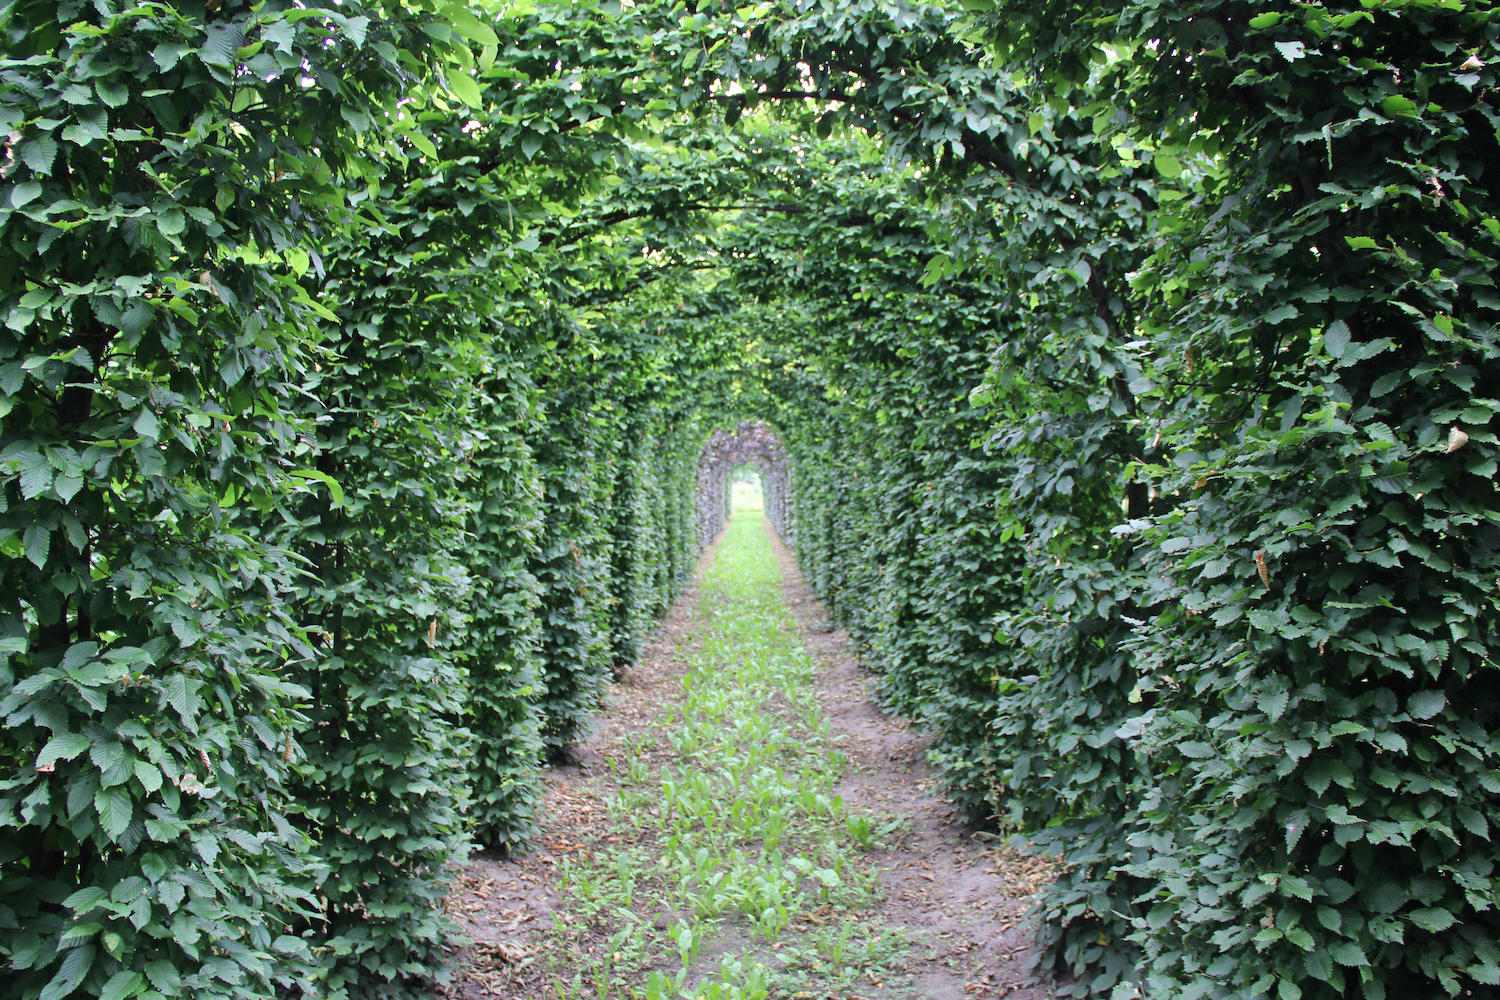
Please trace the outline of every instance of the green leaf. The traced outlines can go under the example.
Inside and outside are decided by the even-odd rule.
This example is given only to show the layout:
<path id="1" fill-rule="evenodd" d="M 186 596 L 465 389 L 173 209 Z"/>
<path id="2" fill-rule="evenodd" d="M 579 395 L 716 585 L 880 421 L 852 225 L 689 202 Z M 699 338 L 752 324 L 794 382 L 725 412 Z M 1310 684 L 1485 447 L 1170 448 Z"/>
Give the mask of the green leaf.
<path id="1" fill-rule="evenodd" d="M 300 248 L 292 247 L 287 250 L 284 255 L 289 267 L 298 278 L 305 276 L 311 265 L 311 259 L 309 254 Z"/>
<path id="2" fill-rule="evenodd" d="M 37 460 L 22 468 L 20 479 L 20 484 L 22 497 L 29 500 L 39 496 L 51 488 L 54 474 L 52 467 L 44 462 Z"/>
<path id="3" fill-rule="evenodd" d="M 50 177 L 59 147 L 57 141 L 49 135 L 41 135 L 24 143 L 20 148 L 20 158 L 34 173 Z"/>
<path id="4" fill-rule="evenodd" d="M 154 987 L 167 996 L 175 996 L 181 988 L 180 972 L 170 961 L 158 959 L 146 963 L 145 972 Z"/>
<path id="5" fill-rule="evenodd" d="M 120 786 L 100 789 L 95 796 L 94 803 L 100 819 L 100 826 L 110 839 L 117 839 L 130 824 L 134 812 L 132 799 L 128 792 Z"/>
<path id="6" fill-rule="evenodd" d="M 1330 324 L 1324 334 L 1324 345 L 1329 354 L 1336 358 L 1342 358 L 1349 347 L 1351 336 L 1349 328 L 1341 319 Z"/>
<path id="7" fill-rule="evenodd" d="M 339 508 L 345 506 L 345 494 L 340 484 L 329 474 L 313 469 L 300 469 L 291 471 L 289 475 L 306 480 L 314 480 L 324 483 L 328 488 L 332 496 L 334 507 Z"/>
<path id="8" fill-rule="evenodd" d="M 438 159 L 438 150 L 430 137 L 423 132 L 417 130 L 413 130 L 402 134 L 424 155 L 433 159 Z"/>
<path id="9" fill-rule="evenodd" d="M 81 489 L 84 481 L 80 478 L 60 474 L 54 479 L 53 490 L 65 504 L 70 503 Z"/>
<path id="10" fill-rule="evenodd" d="M 144 990 L 146 983 L 141 973 L 130 970 L 123 970 L 118 972 L 107 981 L 99 995 L 99 1000 L 124 1000 L 139 993 Z"/>
<path id="11" fill-rule="evenodd" d="M 157 218 L 157 227 L 164 235 L 173 236 L 181 234 L 186 229 L 186 217 L 180 208 L 172 207 L 162 212 Z"/>
<path id="12" fill-rule="evenodd" d="M 1152 162 L 1157 172 L 1163 177 L 1169 179 L 1177 179 L 1183 174 L 1183 167 L 1177 157 L 1163 153 L 1155 153 Z"/>
<path id="13" fill-rule="evenodd" d="M 1352 249 L 1374 249 L 1378 248 L 1378 243 L 1373 238 L 1366 236 L 1357 236 L 1351 237 L 1345 236 L 1346 241 Z"/>
<path id="14" fill-rule="evenodd" d="M 42 186 L 39 182 L 28 180 L 15 185 L 10 192 L 9 201 L 13 208 L 19 209 L 41 196 Z"/>
<path id="15" fill-rule="evenodd" d="M 1420 719 L 1428 719 L 1434 717 L 1442 711 L 1446 703 L 1446 698 L 1444 692 L 1428 690 L 1416 693 L 1409 698 L 1408 705 L 1408 711 L 1413 718 Z"/>
<path id="16" fill-rule="evenodd" d="M 80 733 L 62 733 L 52 737 L 38 755 L 35 766 L 40 768 L 57 760 L 71 760 L 91 747 L 91 739 Z"/>
<path id="17" fill-rule="evenodd" d="M 24 534 L 24 549 L 27 559 L 41 570 L 45 567 L 50 547 L 51 532 L 37 523 L 28 526 Z"/>
<path id="18" fill-rule="evenodd" d="M 1392 95 L 1382 100 L 1381 107 L 1386 116 L 1393 118 L 1402 117 L 1416 117 L 1418 113 L 1418 106 L 1410 99 L 1400 95 Z"/>
<path id="19" fill-rule="evenodd" d="M 481 90 L 475 80 L 462 67 L 453 67 L 446 76 L 446 82 L 450 91 L 460 100 L 470 107 L 479 108 L 483 106 L 483 98 Z"/>
<path id="20" fill-rule="evenodd" d="M 1346 940 L 1338 940 L 1327 945 L 1327 951 L 1334 961 L 1341 965 L 1348 967 L 1356 967 L 1365 966 L 1369 963 L 1364 953 L 1354 942 Z"/>
<path id="21" fill-rule="evenodd" d="M 88 943 L 68 950 L 57 973 L 42 990 L 38 1000 L 63 1000 L 71 994 L 93 965 L 97 952 L 96 947 Z"/>
<path id="22" fill-rule="evenodd" d="M 197 715 L 201 707 L 201 700 L 196 692 L 201 683 L 182 674 L 175 674 L 168 679 L 165 694 L 166 701 L 178 714 L 185 724 L 195 731 L 198 723 Z"/>
<path id="23" fill-rule="evenodd" d="M 143 407 L 133 424 L 133 429 L 143 437 L 154 440 L 158 438 L 159 432 L 159 420 L 149 407 Z"/>
<path id="24" fill-rule="evenodd" d="M 73 911 L 75 915 L 81 916 L 87 913 L 109 897 L 109 891 L 99 886 L 89 886 L 77 890 L 66 898 L 63 903 L 64 907 Z"/>
<path id="25" fill-rule="evenodd" d="M 1425 930 L 1435 933 L 1442 932 L 1453 926 L 1457 921 L 1453 914 L 1447 909 L 1431 907 L 1414 910 L 1407 915 L 1413 923 Z"/>
<path id="26" fill-rule="evenodd" d="M 136 778 L 148 794 L 155 793 L 163 786 L 163 774 L 157 766 L 145 760 L 137 759 L 134 763 L 133 767 Z"/>
<path id="27" fill-rule="evenodd" d="M 1248 23 L 1250 27 L 1259 30 L 1270 28 L 1276 25 L 1282 20 L 1283 14 L 1275 11 L 1260 14 L 1250 19 Z"/>
<path id="28" fill-rule="evenodd" d="M 492 28 L 482 22 L 467 8 L 454 4 L 450 4 L 442 9 L 442 16 L 453 30 L 463 37 L 487 46 L 498 46 L 501 40 Z"/>

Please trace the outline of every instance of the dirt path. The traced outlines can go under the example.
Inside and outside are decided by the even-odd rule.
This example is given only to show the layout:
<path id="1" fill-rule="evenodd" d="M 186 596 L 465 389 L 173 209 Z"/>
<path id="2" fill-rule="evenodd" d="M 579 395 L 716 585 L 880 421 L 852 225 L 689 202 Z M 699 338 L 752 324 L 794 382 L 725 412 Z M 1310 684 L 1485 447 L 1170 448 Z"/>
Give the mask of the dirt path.
<path id="1" fill-rule="evenodd" d="M 845 979 L 835 992 L 783 992 L 772 986 L 769 996 L 842 1000 L 957 1000 L 970 997 L 1044 1000 L 1051 992 L 1026 982 L 1031 933 L 1025 919 L 1026 900 L 1044 876 L 1044 866 L 1006 850 L 997 850 L 948 820 L 948 805 L 935 796 L 922 740 L 873 706 L 867 692 L 871 681 L 849 649 L 846 634 L 831 629 L 784 547 L 772 536 L 786 603 L 817 668 L 816 691 L 830 724 L 829 745 L 843 752 L 850 764 L 835 788 L 852 813 L 868 814 L 881 836 L 866 857 L 878 872 L 878 889 L 858 913 L 808 913 L 796 927 L 817 932 L 832 919 L 867 928 L 899 928 L 900 947 L 886 950 L 855 980 Z M 526 1000 L 621 995 L 591 981 L 625 938 L 592 909 L 580 910 L 579 872 L 619 871 L 616 885 L 635 884 L 625 867 L 650 860 L 620 822 L 626 762 L 653 769 L 671 765 L 675 755 L 655 723 L 683 698 L 682 680 L 702 634 L 699 582 L 717 547 L 708 550 L 692 585 L 679 599 L 635 669 L 613 690 L 596 735 L 579 748 L 578 764 L 551 769 L 536 851 L 509 860 L 478 853 L 472 860 L 450 905 L 474 944 L 462 957 L 465 971 L 447 992 L 451 997 Z M 666 938 L 677 932 L 679 913 L 638 913 L 645 935 Z M 700 966 L 732 945 L 745 945 L 744 934 L 728 931 L 729 945 L 709 946 Z"/>

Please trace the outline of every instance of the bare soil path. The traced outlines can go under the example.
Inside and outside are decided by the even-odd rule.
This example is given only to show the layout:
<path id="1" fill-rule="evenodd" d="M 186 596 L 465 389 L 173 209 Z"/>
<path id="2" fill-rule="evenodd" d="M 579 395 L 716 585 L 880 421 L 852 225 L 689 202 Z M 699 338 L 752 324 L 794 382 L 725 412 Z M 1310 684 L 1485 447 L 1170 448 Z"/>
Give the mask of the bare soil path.
<path id="1" fill-rule="evenodd" d="M 1047 874 L 1043 863 L 981 839 L 949 818 L 949 807 L 936 793 L 922 738 L 877 709 L 868 695 L 872 679 L 860 666 L 844 633 L 830 627 L 820 605 L 806 588 L 791 556 L 772 533 L 770 541 L 782 574 L 781 591 L 803 645 L 816 662 L 815 691 L 830 724 L 828 740 L 849 762 L 834 788 L 851 814 L 867 815 L 878 836 L 863 860 L 872 865 L 874 889 L 857 909 L 827 906 L 796 916 L 788 932 L 807 946 L 777 943 L 762 952 L 791 966 L 809 961 L 821 971 L 836 927 L 859 927 L 868 964 L 809 991 L 785 974 L 769 985 L 769 997 L 810 1000 L 959 1000 L 965 998 L 1044 1000 L 1053 994 L 1030 980 L 1027 902 Z M 661 720 L 682 709 L 683 678 L 702 639 L 705 613 L 698 582 L 716 554 L 717 541 L 634 669 L 614 687 L 595 735 L 578 749 L 577 764 L 552 768 L 534 852 L 509 858 L 476 853 L 450 901 L 451 911 L 475 943 L 460 957 L 461 975 L 445 993 L 462 999 L 559 1000 L 631 996 L 607 975 L 635 959 L 621 950 L 665 941 L 668 953 L 685 923 L 680 912 L 634 912 L 651 906 L 651 893 L 629 891 L 650 883 L 657 844 L 621 815 L 622 807 L 655 808 L 629 795 L 628 767 L 657 771 L 677 760 Z M 732 950 L 750 947 L 752 935 L 727 924 L 694 953 L 698 973 Z M 615 921 L 605 919 L 601 900 L 624 898 L 635 908 Z M 614 896 L 590 882 L 611 873 Z"/>

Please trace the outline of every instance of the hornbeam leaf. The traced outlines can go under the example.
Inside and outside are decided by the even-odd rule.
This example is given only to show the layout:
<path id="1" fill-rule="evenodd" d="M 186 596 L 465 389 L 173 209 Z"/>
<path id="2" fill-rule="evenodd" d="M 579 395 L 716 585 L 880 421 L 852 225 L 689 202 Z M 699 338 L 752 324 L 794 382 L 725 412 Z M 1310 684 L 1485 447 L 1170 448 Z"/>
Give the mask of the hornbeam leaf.
<path id="1" fill-rule="evenodd" d="M 486 46 L 499 46 L 499 38 L 492 28 L 481 21 L 469 10 L 456 4 L 451 4 L 443 9 L 442 15 L 453 30 L 462 36 Z"/>
<path id="2" fill-rule="evenodd" d="M 118 972 L 107 981 L 99 995 L 99 1000 L 124 1000 L 141 992 L 145 987 L 145 980 L 141 973 L 126 969 Z"/>
<path id="3" fill-rule="evenodd" d="M 1392 95 L 1382 100 L 1381 107 L 1384 113 L 1390 118 L 1405 117 L 1416 117 L 1418 113 L 1417 105 L 1410 99 L 1400 95 Z"/>
<path id="4" fill-rule="evenodd" d="M 455 68 L 446 75 L 447 85 L 454 95 L 470 107 L 479 108 L 483 103 L 482 93 L 477 83 L 467 72 L 460 68 Z"/>
<path id="5" fill-rule="evenodd" d="M 27 559 L 39 568 L 44 568 L 50 547 L 50 531 L 41 525 L 33 524 L 26 529 L 24 536 L 24 546 Z"/>
<path id="6" fill-rule="evenodd" d="M 80 733 L 61 733 L 51 738 L 39 754 L 35 763 L 35 768 L 40 769 L 57 760 L 71 760 L 90 747 L 91 741 L 88 737 Z"/>
<path id="7" fill-rule="evenodd" d="M 1414 924 L 1426 930 L 1436 933 L 1446 930 L 1456 922 L 1456 918 L 1449 910 L 1432 907 L 1414 910 L 1408 915 Z"/>
<path id="8" fill-rule="evenodd" d="M 58 150 L 57 141 L 50 136 L 42 135 L 27 142 L 20 147 L 20 156 L 22 161 L 35 173 L 45 176 L 50 175 Z"/>
<path id="9" fill-rule="evenodd" d="M 115 839 L 128 827 L 133 816 L 133 803 L 131 797 L 121 786 L 101 789 L 95 796 L 95 805 L 99 815 L 101 827 L 111 839 Z"/>
<path id="10" fill-rule="evenodd" d="M 345 494 L 340 484 L 329 474 L 314 469 L 298 469 L 291 472 L 292 476 L 307 480 L 316 480 L 324 483 L 329 489 L 332 495 L 335 507 L 342 507 L 345 502 Z"/>
<path id="11" fill-rule="evenodd" d="M 1336 358 L 1342 358 L 1349 346 L 1351 334 L 1349 328 L 1343 321 L 1339 320 L 1329 325 L 1324 336 L 1324 345 L 1329 354 Z"/>
<path id="12" fill-rule="evenodd" d="M 1429 691 L 1416 692 L 1408 701 L 1408 710 L 1413 718 L 1422 719 L 1432 718 L 1442 710 L 1446 702 L 1445 694 L 1440 691 Z"/>

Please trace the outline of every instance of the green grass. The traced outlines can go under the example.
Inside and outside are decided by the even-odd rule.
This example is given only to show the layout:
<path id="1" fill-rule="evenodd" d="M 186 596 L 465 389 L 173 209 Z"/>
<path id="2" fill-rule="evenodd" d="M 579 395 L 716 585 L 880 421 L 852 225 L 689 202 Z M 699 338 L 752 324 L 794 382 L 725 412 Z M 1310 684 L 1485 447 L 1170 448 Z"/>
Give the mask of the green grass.
<path id="1" fill-rule="evenodd" d="M 680 699 L 666 707 L 653 732 L 632 734 L 611 766 L 605 803 L 615 846 L 558 864 L 563 903 L 555 922 L 551 951 L 559 1000 L 602 996 L 658 1000 L 757 1000 L 802 991 L 835 991 L 869 972 L 887 979 L 909 946 L 901 930 L 845 919 L 875 900 L 880 878 L 867 853 L 881 836 L 867 817 L 853 815 L 833 790 L 848 761 L 829 741 L 829 725 L 813 688 L 814 663 L 805 650 L 779 590 L 779 573 L 759 516 L 736 516 L 700 589 L 699 622 Z"/>

